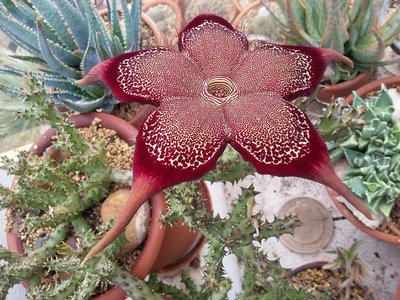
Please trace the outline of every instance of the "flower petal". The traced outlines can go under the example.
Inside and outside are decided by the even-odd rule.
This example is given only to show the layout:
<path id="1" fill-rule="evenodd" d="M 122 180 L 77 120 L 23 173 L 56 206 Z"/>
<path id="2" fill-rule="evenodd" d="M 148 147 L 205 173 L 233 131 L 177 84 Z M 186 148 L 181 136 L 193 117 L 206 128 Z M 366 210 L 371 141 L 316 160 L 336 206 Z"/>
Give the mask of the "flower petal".
<path id="1" fill-rule="evenodd" d="M 158 188 L 162 189 L 181 182 L 193 180 L 200 177 L 210 170 L 214 168 L 218 158 L 222 153 L 226 145 L 226 140 L 224 132 L 223 109 L 217 109 L 209 102 L 205 101 L 200 98 L 190 99 L 181 97 L 169 99 L 163 102 L 161 106 L 148 117 L 140 129 L 137 139 L 134 156 L 134 168 L 135 177 L 145 177 L 161 184 Z"/>
<path id="2" fill-rule="evenodd" d="M 234 67 L 248 48 L 248 42 L 246 37 L 240 32 L 236 30 L 224 19 L 218 16 L 204 14 L 206 15 L 200 15 L 193 19 L 184 29 L 180 34 L 179 39 L 179 47 L 183 54 L 188 56 L 202 71 L 203 75 L 203 79 L 214 76 L 229 76 Z"/>
<path id="3" fill-rule="evenodd" d="M 352 61 L 333 50 L 321 48 L 296 46 L 288 46 L 272 44 L 266 44 L 254 50 L 246 53 L 232 76 L 232 80 L 237 84 L 241 94 L 272 91 L 278 93 L 286 100 L 291 100 L 301 96 L 306 96 L 311 94 L 317 87 L 321 80 L 327 66 L 331 61 L 342 62 L 352 66 Z"/>
<path id="4" fill-rule="evenodd" d="M 81 85 L 86 85 L 101 80 L 110 88 L 115 98 L 122 101 L 146 103 L 154 105 L 158 105 L 163 98 L 169 96 L 190 96 L 198 93 L 201 86 L 200 74 L 196 66 L 179 52 L 173 51 L 167 48 L 159 47 L 153 49 L 123 54 L 113 58 L 104 61 L 98 64 L 82 79 L 76 82 Z"/>
<path id="5" fill-rule="evenodd" d="M 310 161 L 307 157 L 311 154 L 312 146 L 311 140 L 313 127 L 306 117 L 297 107 L 286 101 L 277 93 L 270 92 L 262 94 L 253 94 L 241 97 L 237 99 L 240 104 L 233 103 L 227 107 L 227 120 L 228 126 L 231 130 L 230 141 L 233 147 L 239 151 L 245 159 L 253 163 L 258 172 L 281 176 L 297 176 L 308 170 L 303 166 Z M 320 140 L 316 139 L 317 144 L 320 144 Z"/>
<path id="6" fill-rule="evenodd" d="M 337 176 L 330 162 L 327 147 L 317 131 L 307 117 L 297 107 L 286 101 L 277 93 L 270 92 L 249 95 L 239 98 L 226 107 L 226 114 L 227 124 L 230 129 L 229 142 L 242 156 L 246 160 L 252 163 L 259 173 L 281 176 L 295 176 L 313 180 L 329 186 L 343 196 L 366 216 L 371 217 L 369 210 L 352 194 Z"/>

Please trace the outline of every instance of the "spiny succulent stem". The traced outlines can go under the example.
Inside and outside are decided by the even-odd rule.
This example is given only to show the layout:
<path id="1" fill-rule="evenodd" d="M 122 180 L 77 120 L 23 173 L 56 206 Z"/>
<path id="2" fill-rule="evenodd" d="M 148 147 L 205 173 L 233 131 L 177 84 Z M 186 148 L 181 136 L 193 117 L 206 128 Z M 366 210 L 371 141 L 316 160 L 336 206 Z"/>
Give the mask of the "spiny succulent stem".
<path id="1" fill-rule="evenodd" d="M 104 236 L 89 252 L 84 258 L 83 263 L 84 263 L 105 248 L 122 233 L 125 228 L 129 223 L 137 211 L 144 202 L 155 193 L 154 186 L 151 181 L 147 181 L 146 179 L 142 178 L 135 178 L 130 191 L 129 197 L 124 208 L 113 226 Z"/>
<path id="2" fill-rule="evenodd" d="M 135 299 L 140 295 L 142 299 L 147 299 L 162 300 L 163 297 L 153 292 L 145 282 L 137 279 L 133 277 L 130 273 L 122 269 L 118 269 L 113 277 L 112 282 L 121 287 L 126 291 L 129 296 Z"/>

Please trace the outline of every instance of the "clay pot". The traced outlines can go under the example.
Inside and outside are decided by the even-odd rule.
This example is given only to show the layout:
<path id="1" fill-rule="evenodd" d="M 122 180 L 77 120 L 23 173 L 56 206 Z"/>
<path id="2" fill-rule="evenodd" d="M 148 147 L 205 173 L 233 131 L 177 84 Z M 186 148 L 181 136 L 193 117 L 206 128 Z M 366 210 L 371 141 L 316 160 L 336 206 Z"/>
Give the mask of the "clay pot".
<path id="1" fill-rule="evenodd" d="M 373 229 L 368 227 L 357 218 L 351 211 L 347 206 L 338 200 L 338 194 L 330 188 L 327 188 L 328 193 L 333 202 L 336 207 L 344 217 L 356 227 L 360 230 L 369 235 L 377 239 L 391 244 L 400 245 L 400 236 L 384 232 L 377 229 Z"/>
<path id="2" fill-rule="evenodd" d="M 355 91 L 359 96 L 364 97 L 369 93 L 375 91 L 379 91 L 382 83 L 383 84 L 384 84 L 389 88 L 393 86 L 398 85 L 400 84 L 400 76 L 391 76 L 381 79 L 372 81 L 356 89 Z M 351 105 L 353 98 L 354 97 L 350 94 L 345 98 L 343 103 L 346 104 Z"/>
<path id="3" fill-rule="evenodd" d="M 395 298 L 395 300 L 400 300 L 400 281 L 397 287 Z"/>
<path id="4" fill-rule="evenodd" d="M 199 232 L 190 230 L 188 226 L 182 223 L 178 223 L 171 226 L 161 226 L 160 222 L 161 214 L 168 209 L 165 193 L 158 193 L 151 198 L 150 203 L 152 209 L 150 226 L 147 237 L 144 243 L 143 250 L 131 270 L 132 275 L 140 279 L 144 279 L 149 273 L 157 271 L 164 272 L 175 272 L 189 265 L 193 259 L 197 256 L 205 243 L 205 240 Z M 74 115 L 69 118 L 77 128 L 90 126 L 95 117 L 102 120 L 102 126 L 116 131 L 121 138 L 126 141 L 129 145 L 133 144 L 134 138 L 137 134 L 137 129 L 125 121 L 113 115 L 102 113 L 87 113 L 89 114 Z M 51 144 L 55 131 L 50 128 L 38 138 L 30 150 L 34 155 L 41 155 Z M 17 233 L 17 228 L 13 228 L 13 230 L 6 233 L 7 242 L 9 250 L 23 256 L 24 250 L 23 245 L 21 240 Z M 96 300 L 105 299 L 125 299 L 126 294 L 120 287 L 113 287 L 102 294 L 91 298 Z M 201 191 L 205 207 L 208 211 L 212 210 L 210 195 L 206 185 L 201 182 Z"/>
<path id="5" fill-rule="evenodd" d="M 320 261 L 316 261 L 308 263 L 305 264 L 293 269 L 292 270 L 288 272 L 287 277 L 291 278 L 292 277 L 305 270 L 310 269 L 318 269 L 322 268 L 322 266 L 330 262 L 323 260 Z"/>
<path id="6" fill-rule="evenodd" d="M 326 264 L 330 262 L 328 261 L 316 261 L 314 262 L 308 263 L 300 266 L 290 271 L 289 272 L 287 275 L 288 278 L 290 278 L 294 276 L 303 271 L 310 269 L 320 269 Z M 362 288 L 365 293 L 363 299 L 372 300 L 374 300 L 374 298 L 371 292 L 371 288 L 366 286 L 363 286 Z"/>
<path id="7" fill-rule="evenodd" d="M 370 80 L 374 72 L 364 72 L 366 73 L 361 73 L 356 76 L 352 79 L 336 84 L 330 85 L 329 84 L 319 90 L 317 94 L 317 98 L 322 102 L 329 103 L 334 99 L 338 97 L 345 97 L 351 95 L 352 91 L 357 89 L 367 84 Z"/>
<path id="8" fill-rule="evenodd" d="M 329 188 L 327 188 L 328 193 L 336 207 L 344 217 L 360 230 L 369 235 L 377 239 L 393 244 L 400 245 L 400 236 L 383 232 L 379 230 L 368 227 L 364 224 L 348 209 L 346 205 L 339 201 L 337 193 Z M 400 83 L 400 76 L 392 76 L 385 78 L 381 79 L 370 82 L 356 90 L 356 92 L 359 96 L 364 97 L 369 93 L 375 91 L 379 91 L 382 83 L 389 87 Z M 345 98 L 343 103 L 351 105 L 353 99 L 352 95 Z"/>

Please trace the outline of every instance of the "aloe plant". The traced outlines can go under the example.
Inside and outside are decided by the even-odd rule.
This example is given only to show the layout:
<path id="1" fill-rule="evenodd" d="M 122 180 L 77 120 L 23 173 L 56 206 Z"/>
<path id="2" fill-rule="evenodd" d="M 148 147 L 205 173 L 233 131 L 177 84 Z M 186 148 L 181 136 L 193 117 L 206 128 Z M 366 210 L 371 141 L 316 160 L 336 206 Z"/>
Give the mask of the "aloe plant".
<path id="1" fill-rule="evenodd" d="M 364 279 L 366 275 L 372 271 L 372 269 L 364 260 L 359 257 L 358 250 L 359 246 L 364 242 L 362 241 L 355 241 L 348 249 L 343 247 L 337 246 L 335 250 L 327 251 L 329 253 L 336 254 L 336 258 L 331 262 L 323 266 L 323 269 L 329 270 L 333 272 L 341 272 L 343 276 L 343 281 L 338 284 L 341 299 L 350 299 L 351 288 L 356 286 L 359 287 L 363 287 L 364 283 Z"/>
<path id="2" fill-rule="evenodd" d="M 344 181 L 354 193 L 366 202 L 368 206 L 376 212 L 381 212 L 386 218 L 390 218 L 390 212 L 396 199 L 400 196 L 400 129 L 398 121 L 392 114 L 394 110 L 392 99 L 384 85 L 378 95 L 369 97 L 364 100 L 353 92 L 353 101 L 351 107 L 344 107 L 339 100 L 327 107 L 325 115 L 319 126 L 319 130 L 328 142 L 332 160 L 337 161 L 345 156 L 350 165 Z"/>
<path id="3" fill-rule="evenodd" d="M 378 66 L 385 63 L 380 62 L 384 56 L 385 49 L 395 40 L 400 31 L 400 9 L 383 24 L 379 24 L 374 8 L 374 0 L 357 0 L 353 1 L 343 0 L 279 0 L 275 2 L 280 6 L 281 13 L 277 13 L 269 8 L 269 1 L 262 0 L 266 7 L 275 18 L 276 23 L 280 28 L 287 44 L 313 46 L 333 49 L 351 59 L 355 65 L 352 69 L 338 63 L 334 67 L 334 72 L 330 79 L 332 83 L 353 78 L 358 72 L 369 71 Z"/>
<path id="4" fill-rule="evenodd" d="M 109 31 L 91 0 L 59 0 L 55 1 L 45 0 L 20 1 L 0 0 L 0 27 L 18 46 L 27 51 L 25 55 L 13 55 L 18 59 L 33 63 L 38 67 L 39 71 L 30 73 L 33 77 L 44 82 L 48 96 L 54 103 L 79 112 L 86 112 L 101 109 L 109 112 L 117 102 L 109 91 L 101 85 L 86 87 L 79 86 L 74 82 L 86 75 L 95 64 L 110 57 L 129 51 L 138 50 L 140 46 L 140 28 L 141 0 L 135 0 L 129 10 L 126 0 L 120 1 L 121 7 L 121 21 L 116 0 L 108 1 L 108 7 Z M 24 75 L 25 69 L 5 66 L 0 69 L 0 73 L 14 76 L 18 78 Z M 8 85 L 6 91 L 13 96 L 19 96 L 18 89 Z"/>

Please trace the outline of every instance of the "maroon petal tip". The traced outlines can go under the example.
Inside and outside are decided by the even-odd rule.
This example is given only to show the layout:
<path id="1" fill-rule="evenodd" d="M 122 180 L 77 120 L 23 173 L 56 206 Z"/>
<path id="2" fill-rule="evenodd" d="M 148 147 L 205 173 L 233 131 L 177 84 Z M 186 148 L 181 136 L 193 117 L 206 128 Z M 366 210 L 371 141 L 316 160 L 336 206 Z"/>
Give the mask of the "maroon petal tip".
<path id="1" fill-rule="evenodd" d="M 336 62 L 343 63 L 351 67 L 355 66 L 354 65 L 352 61 L 347 57 L 343 55 L 332 49 L 326 48 L 320 48 L 321 54 L 321 55 L 325 60 L 329 62 L 333 61 Z"/>
<path id="2" fill-rule="evenodd" d="M 125 229 L 140 207 L 153 195 L 160 191 L 154 189 L 155 185 L 152 181 L 137 177 L 132 184 L 130 192 L 129 197 L 123 209 L 121 214 L 117 217 L 116 222 L 112 227 L 92 249 L 88 252 L 83 261 L 84 263 L 103 250 L 113 242 Z"/>
<path id="3" fill-rule="evenodd" d="M 85 86 L 99 81 L 103 79 L 103 75 L 109 63 L 108 59 L 105 61 L 101 62 L 93 67 L 86 76 L 79 80 L 78 80 L 74 82 L 80 86 Z"/>
<path id="4" fill-rule="evenodd" d="M 233 27 L 228 21 L 221 17 L 213 14 L 209 14 L 205 13 L 207 14 L 201 14 L 197 16 L 193 19 L 186 25 L 182 31 L 183 32 L 188 31 L 193 28 L 198 26 L 203 23 L 209 21 L 220 24 L 228 28 L 233 31 L 237 31 Z"/>

